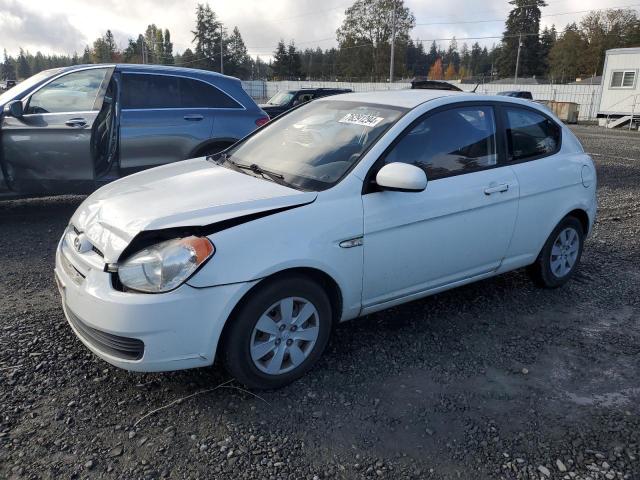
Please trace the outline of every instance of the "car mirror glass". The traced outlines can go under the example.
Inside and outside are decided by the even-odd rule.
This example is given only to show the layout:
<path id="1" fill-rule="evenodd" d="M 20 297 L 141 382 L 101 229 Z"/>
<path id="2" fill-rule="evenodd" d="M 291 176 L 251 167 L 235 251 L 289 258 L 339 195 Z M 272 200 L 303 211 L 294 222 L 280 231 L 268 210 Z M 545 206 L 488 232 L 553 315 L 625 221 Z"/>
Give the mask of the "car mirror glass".
<path id="1" fill-rule="evenodd" d="M 5 113 L 16 118 L 21 118 L 24 114 L 23 106 L 22 101 L 18 100 L 14 100 L 6 105 L 4 109 Z"/>

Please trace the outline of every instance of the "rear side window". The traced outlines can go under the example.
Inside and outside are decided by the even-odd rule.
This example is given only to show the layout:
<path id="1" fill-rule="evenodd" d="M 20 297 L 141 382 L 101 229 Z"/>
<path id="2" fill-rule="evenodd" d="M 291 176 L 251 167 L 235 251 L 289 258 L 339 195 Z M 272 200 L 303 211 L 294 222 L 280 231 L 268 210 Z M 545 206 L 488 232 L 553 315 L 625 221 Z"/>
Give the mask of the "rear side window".
<path id="1" fill-rule="evenodd" d="M 149 109 L 172 108 L 180 108 L 179 78 L 174 76 L 133 74 L 123 74 L 122 103 L 122 108 L 127 109 Z"/>
<path id="2" fill-rule="evenodd" d="M 125 74 L 123 78 L 122 108 L 127 109 L 193 108 L 242 108 L 236 101 L 215 87 L 204 82 L 197 80 L 182 77 L 165 75 Z"/>
<path id="3" fill-rule="evenodd" d="M 448 109 L 428 116 L 412 127 L 386 156 L 385 163 L 402 162 L 417 165 L 424 169 L 431 180 L 493 167 L 497 163 L 496 140 L 496 132 L 493 108 L 486 106 L 468 106 Z"/>
<path id="4" fill-rule="evenodd" d="M 181 105 L 185 108 L 242 108 L 235 100 L 217 88 L 207 83 L 197 80 L 181 77 L 179 80 L 180 84 L 181 100 Z"/>
<path id="5" fill-rule="evenodd" d="M 520 108 L 506 107 L 506 124 L 509 157 L 511 161 L 519 161 L 554 154 L 560 148 L 561 134 L 560 127 L 554 122 L 543 115 L 528 109 Z"/>

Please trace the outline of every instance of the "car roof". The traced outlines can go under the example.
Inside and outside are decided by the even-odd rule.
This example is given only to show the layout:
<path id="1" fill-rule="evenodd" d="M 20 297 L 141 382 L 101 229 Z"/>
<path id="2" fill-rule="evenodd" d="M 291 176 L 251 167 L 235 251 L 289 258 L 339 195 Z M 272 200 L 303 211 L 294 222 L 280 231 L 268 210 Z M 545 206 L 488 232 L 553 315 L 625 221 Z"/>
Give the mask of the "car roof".
<path id="1" fill-rule="evenodd" d="M 131 64 L 119 63 L 121 64 L 105 63 L 103 64 L 81 64 L 64 67 L 57 69 L 49 69 L 60 73 L 91 68 L 110 67 L 116 67 L 119 71 L 138 72 L 154 72 L 181 73 L 193 76 L 203 75 L 206 76 L 214 76 L 227 79 L 236 79 L 213 71 L 168 65 Z"/>
<path id="2" fill-rule="evenodd" d="M 352 101 L 408 108 L 413 108 L 425 102 L 438 98 L 452 96 L 467 96 L 464 92 L 460 92 L 447 90 L 432 90 L 405 89 L 401 90 L 391 90 L 350 93 L 346 93 L 336 96 L 323 97 L 316 101 Z M 472 98 L 477 99 L 477 95 L 468 95 Z"/>

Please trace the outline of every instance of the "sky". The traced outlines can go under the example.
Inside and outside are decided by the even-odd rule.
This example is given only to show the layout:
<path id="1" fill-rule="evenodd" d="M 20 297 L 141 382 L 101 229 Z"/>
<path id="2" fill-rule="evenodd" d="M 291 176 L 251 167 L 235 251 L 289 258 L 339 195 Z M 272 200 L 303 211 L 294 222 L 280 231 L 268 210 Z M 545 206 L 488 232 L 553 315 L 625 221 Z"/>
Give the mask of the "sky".
<path id="1" fill-rule="evenodd" d="M 14 56 L 20 47 L 33 52 L 67 54 L 82 53 L 84 47 L 110 28 L 119 46 L 125 48 L 128 38 L 136 38 L 151 23 L 170 30 L 175 53 L 191 47 L 196 5 L 206 0 L 102 0 L 98 1 L 76 0 L 0 0 L 0 51 L 4 48 Z M 238 26 L 251 56 L 260 55 L 264 61 L 271 55 L 279 39 L 294 40 L 298 48 L 319 47 L 324 49 L 336 46 L 335 32 L 344 18 L 344 10 L 354 2 L 345 0 L 212 0 L 208 3 L 229 31 Z M 507 0 L 404 0 L 415 16 L 417 25 L 410 35 L 415 39 L 427 40 L 426 48 L 432 39 L 447 39 L 457 36 L 459 47 L 464 42 L 471 44 L 477 40 L 467 38 L 500 36 L 504 28 L 504 21 L 511 7 Z M 548 6 L 543 9 L 542 26 L 555 24 L 559 31 L 567 24 L 578 20 L 592 9 L 631 7 L 640 10 L 640 0 L 547 0 Z M 483 45 L 491 46 L 500 39 L 487 38 L 478 40 Z M 449 41 L 438 41 L 446 48 Z"/>

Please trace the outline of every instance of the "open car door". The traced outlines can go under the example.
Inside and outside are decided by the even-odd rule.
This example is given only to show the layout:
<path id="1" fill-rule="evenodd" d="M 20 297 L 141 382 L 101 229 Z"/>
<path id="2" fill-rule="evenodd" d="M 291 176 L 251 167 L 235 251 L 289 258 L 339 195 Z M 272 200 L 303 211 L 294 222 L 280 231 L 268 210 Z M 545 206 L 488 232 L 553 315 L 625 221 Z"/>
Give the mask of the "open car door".
<path id="1" fill-rule="evenodd" d="M 114 67 L 99 66 L 82 69 L 63 74 L 46 83 L 23 100 L 23 114 L 16 117 L 4 114 L 2 118 L 2 164 L 8 187 L 16 194 L 86 193 L 95 189 L 96 168 L 104 171 L 108 166 L 115 149 L 113 142 L 117 135 L 114 131 L 115 119 L 108 114 L 115 115 L 114 95 L 107 99 L 107 92 L 116 86 L 109 87 Z M 105 148 L 114 149 L 110 154 Z"/>

